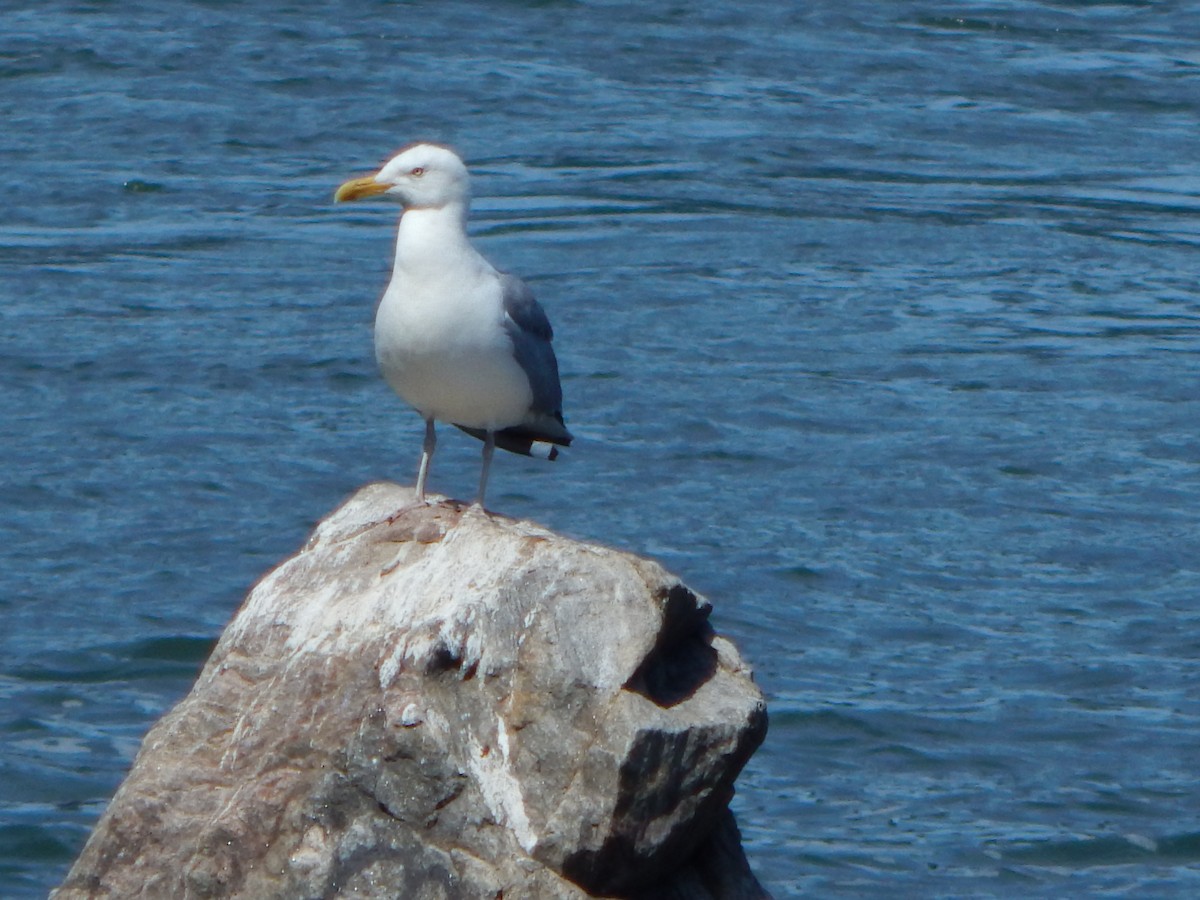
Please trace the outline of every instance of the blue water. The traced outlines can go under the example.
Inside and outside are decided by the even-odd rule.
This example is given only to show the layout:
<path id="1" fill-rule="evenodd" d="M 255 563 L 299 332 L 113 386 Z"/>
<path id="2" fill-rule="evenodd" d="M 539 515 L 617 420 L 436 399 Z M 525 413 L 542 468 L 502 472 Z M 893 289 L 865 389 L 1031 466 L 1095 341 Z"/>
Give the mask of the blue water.
<path id="1" fill-rule="evenodd" d="M 488 256 L 529 280 L 554 321 L 574 448 L 555 465 L 505 456 L 493 468 L 489 505 L 575 535 L 655 556 L 716 603 L 715 624 L 742 647 L 770 700 L 771 734 L 741 778 L 735 804 L 753 868 L 777 897 L 1195 896 L 1200 889 L 1200 485 L 1200 19 L 1188 2 L 882 2 L 706 4 L 534 2 L 438 3 L 15 2 L 0 8 L 0 897 L 40 897 L 62 877 L 154 720 L 182 696 L 247 589 L 353 489 L 376 478 L 412 481 L 421 426 L 375 375 L 370 338 L 371 309 L 387 277 L 394 212 L 384 204 L 333 207 L 331 191 L 415 137 L 455 142 L 476 171 L 475 233 Z M 469 498 L 477 478 L 477 443 L 445 430 L 431 487 Z"/>

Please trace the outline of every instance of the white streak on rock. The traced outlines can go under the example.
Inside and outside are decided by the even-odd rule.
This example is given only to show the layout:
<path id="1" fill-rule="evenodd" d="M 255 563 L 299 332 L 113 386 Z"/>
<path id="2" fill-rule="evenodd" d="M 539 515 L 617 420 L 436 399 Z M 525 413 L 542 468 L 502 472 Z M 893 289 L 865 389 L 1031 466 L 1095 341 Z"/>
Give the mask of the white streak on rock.
<path id="1" fill-rule="evenodd" d="M 538 839 L 529 821 L 520 782 L 509 767 L 509 744 L 506 726 L 503 718 L 496 717 L 497 729 L 496 745 L 491 748 L 473 741 L 469 765 L 487 805 L 494 818 L 511 830 L 524 850 L 529 853 L 535 848 Z"/>

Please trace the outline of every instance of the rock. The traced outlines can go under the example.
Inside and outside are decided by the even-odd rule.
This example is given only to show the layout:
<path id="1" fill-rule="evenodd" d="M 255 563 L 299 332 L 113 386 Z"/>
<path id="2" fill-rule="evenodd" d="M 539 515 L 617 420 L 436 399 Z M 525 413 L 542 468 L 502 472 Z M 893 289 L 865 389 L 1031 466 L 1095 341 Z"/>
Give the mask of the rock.
<path id="1" fill-rule="evenodd" d="M 148 732 L 138 758 L 55 897 L 245 897 L 580 898 L 590 896 L 757 899 L 766 896 L 748 868 L 728 805 L 738 772 L 766 735 L 765 703 L 734 647 L 709 627 L 710 606 L 653 562 L 456 504 L 416 505 L 411 490 L 383 483 L 366 486 L 319 525 L 304 548 L 261 580 L 226 630 L 190 694 Z"/>

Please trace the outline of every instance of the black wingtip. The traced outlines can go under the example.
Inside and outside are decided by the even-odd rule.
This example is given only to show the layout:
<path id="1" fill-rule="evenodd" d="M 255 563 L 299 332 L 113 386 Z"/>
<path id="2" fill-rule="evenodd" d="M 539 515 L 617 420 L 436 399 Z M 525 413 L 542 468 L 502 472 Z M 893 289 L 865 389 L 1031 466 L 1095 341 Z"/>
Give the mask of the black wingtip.
<path id="1" fill-rule="evenodd" d="M 495 432 L 494 439 L 496 447 L 515 454 L 551 460 L 557 459 L 559 453 L 558 446 L 569 446 L 574 437 L 567 433 L 550 435 L 520 426 L 516 426 Z M 486 430 L 455 424 L 459 429 L 481 441 L 486 439 Z"/>

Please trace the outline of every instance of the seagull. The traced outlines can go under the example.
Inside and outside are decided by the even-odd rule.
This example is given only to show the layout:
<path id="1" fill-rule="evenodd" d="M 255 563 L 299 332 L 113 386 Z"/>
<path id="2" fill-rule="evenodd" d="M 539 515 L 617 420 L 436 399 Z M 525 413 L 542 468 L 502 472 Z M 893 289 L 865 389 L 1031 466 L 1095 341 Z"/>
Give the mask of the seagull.
<path id="1" fill-rule="evenodd" d="M 561 387 L 549 319 L 527 285 L 517 276 L 497 270 L 473 247 L 466 233 L 470 196 L 469 172 L 457 153 L 442 144 L 423 142 L 405 146 L 375 174 L 348 180 L 335 193 L 337 203 L 384 195 L 402 203 L 392 276 L 376 310 L 374 341 L 377 362 L 388 385 L 425 419 L 425 435 L 416 486 L 417 502 L 424 502 L 426 482 L 436 443 L 435 420 L 450 423 L 484 443 L 477 504 L 482 508 L 494 447 L 520 454 L 555 460 L 559 446 L 569 446 L 573 438 L 563 423 Z"/>

